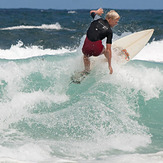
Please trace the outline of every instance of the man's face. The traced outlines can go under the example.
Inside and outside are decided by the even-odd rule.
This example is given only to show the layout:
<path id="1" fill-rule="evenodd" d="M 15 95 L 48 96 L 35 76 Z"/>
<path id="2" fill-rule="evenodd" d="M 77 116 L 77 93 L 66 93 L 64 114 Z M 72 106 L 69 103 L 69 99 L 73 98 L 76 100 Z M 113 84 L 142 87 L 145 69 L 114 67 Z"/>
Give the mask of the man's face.
<path id="1" fill-rule="evenodd" d="M 115 19 L 110 18 L 109 21 L 108 21 L 110 26 L 113 27 L 118 24 L 119 20 L 119 18 Z"/>

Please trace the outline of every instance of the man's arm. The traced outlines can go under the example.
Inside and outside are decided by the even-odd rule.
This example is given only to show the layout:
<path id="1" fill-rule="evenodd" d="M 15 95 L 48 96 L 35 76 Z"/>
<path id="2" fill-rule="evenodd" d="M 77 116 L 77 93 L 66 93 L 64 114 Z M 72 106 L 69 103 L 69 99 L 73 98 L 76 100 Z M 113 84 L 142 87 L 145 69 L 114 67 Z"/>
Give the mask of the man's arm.
<path id="1" fill-rule="evenodd" d="M 99 10 L 91 10 L 90 13 L 91 15 L 94 11 L 94 13 L 100 16 L 104 13 L 102 8 L 97 9 Z"/>
<path id="2" fill-rule="evenodd" d="M 111 48 L 111 44 L 106 44 L 105 55 L 106 59 L 107 57 L 109 69 L 110 70 L 110 74 L 114 73 L 113 72 L 113 70 L 111 64 L 112 53 Z"/>

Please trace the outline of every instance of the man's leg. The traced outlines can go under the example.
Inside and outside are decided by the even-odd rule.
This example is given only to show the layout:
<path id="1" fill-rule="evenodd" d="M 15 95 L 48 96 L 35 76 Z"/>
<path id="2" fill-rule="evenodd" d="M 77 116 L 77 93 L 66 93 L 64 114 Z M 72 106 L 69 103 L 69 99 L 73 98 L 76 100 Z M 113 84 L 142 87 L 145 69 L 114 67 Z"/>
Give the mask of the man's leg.
<path id="1" fill-rule="evenodd" d="M 105 47 L 104 47 L 101 53 L 102 54 L 104 54 L 106 61 L 107 62 L 108 62 L 108 58 L 107 57 L 105 54 Z"/>
<path id="2" fill-rule="evenodd" d="M 88 56 L 84 55 L 83 58 L 85 70 L 83 71 L 88 72 L 90 71 L 90 60 Z"/>

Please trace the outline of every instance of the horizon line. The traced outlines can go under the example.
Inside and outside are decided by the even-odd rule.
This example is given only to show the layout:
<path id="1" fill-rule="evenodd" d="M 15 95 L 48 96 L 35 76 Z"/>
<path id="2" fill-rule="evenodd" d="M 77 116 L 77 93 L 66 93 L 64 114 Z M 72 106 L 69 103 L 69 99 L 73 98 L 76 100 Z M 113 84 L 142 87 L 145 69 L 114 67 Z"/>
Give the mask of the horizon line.
<path id="1" fill-rule="evenodd" d="M 2 9 L 29 9 L 33 10 L 31 9 L 36 10 L 92 10 L 92 8 L 88 9 L 90 8 L 79 8 L 65 9 L 50 8 L 34 8 L 22 7 L 18 7 L 6 8 L 0 7 L 0 11 Z M 138 9 L 124 8 L 102 8 L 104 9 L 108 9 L 123 10 L 163 10 L 163 9 L 150 9 L 152 8 L 146 9 L 147 8 L 143 9 Z"/>

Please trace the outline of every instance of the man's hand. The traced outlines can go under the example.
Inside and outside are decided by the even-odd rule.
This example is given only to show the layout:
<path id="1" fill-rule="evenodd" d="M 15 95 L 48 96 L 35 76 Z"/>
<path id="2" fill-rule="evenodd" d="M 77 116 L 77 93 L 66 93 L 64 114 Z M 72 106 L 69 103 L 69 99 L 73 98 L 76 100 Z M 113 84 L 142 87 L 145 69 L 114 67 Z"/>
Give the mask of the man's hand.
<path id="1" fill-rule="evenodd" d="M 100 9 L 96 10 L 96 14 L 100 15 L 100 16 L 104 13 L 102 8 L 98 8 Z"/>
<path id="2" fill-rule="evenodd" d="M 93 12 L 98 15 L 100 16 L 104 13 L 102 8 L 97 9 L 99 10 L 92 10 L 91 9 L 90 14 Z"/>

